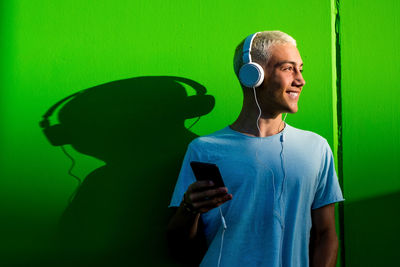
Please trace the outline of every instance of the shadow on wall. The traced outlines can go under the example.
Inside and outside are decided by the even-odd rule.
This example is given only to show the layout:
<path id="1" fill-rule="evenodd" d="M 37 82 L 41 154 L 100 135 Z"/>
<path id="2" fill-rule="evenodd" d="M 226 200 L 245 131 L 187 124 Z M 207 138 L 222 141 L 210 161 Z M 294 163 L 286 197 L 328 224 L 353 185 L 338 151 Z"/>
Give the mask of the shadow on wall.
<path id="1" fill-rule="evenodd" d="M 398 266 L 399 262 L 398 258 L 399 250 L 400 228 L 400 192 L 397 193 L 356 202 L 345 203 L 345 224 L 345 240 L 346 266 L 361 266 L 365 267 L 388 266 Z"/>
<path id="2" fill-rule="evenodd" d="M 59 247 L 56 257 L 56 265 L 81 266 L 103 265 L 110 266 L 169 266 L 166 254 L 165 231 L 169 215 L 167 209 L 188 143 L 197 136 L 184 127 L 185 119 L 198 117 L 209 113 L 214 106 L 214 98 L 206 93 L 206 89 L 201 85 L 191 80 L 179 77 L 157 76 L 149 76 L 116 81 L 89 88 L 63 100 L 69 101 L 58 112 L 60 124 L 50 126 L 48 118 L 62 101 L 54 105 L 45 115 L 41 124 L 48 139 L 55 146 L 70 144 L 76 151 L 103 160 L 106 164 L 89 174 L 78 189 L 74 198 L 63 214 L 60 222 Z M 193 96 L 188 96 L 183 83 L 195 89 L 197 94 Z"/>

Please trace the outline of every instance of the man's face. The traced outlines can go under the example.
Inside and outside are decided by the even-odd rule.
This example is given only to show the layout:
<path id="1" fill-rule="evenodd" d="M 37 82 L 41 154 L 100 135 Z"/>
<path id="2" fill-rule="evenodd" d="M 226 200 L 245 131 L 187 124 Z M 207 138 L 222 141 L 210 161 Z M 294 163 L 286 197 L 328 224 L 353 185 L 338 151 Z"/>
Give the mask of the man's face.
<path id="1" fill-rule="evenodd" d="M 264 67 L 265 73 L 265 80 L 259 88 L 259 100 L 263 110 L 267 111 L 274 114 L 279 113 L 294 113 L 298 111 L 298 102 L 301 91 L 305 83 L 302 74 L 303 63 L 301 57 L 297 48 L 290 44 L 284 44 L 271 47 L 271 57 L 266 67 Z"/>

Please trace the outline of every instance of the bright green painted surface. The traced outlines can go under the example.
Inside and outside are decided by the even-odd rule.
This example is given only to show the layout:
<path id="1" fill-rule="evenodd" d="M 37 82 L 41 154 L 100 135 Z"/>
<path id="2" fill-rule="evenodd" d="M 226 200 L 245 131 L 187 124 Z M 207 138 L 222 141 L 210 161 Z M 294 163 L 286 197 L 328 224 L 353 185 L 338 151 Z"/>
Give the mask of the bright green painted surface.
<path id="1" fill-rule="evenodd" d="M 290 125 L 316 132 L 325 137 L 333 145 L 333 131 L 331 33 L 331 3 L 327 1 L 304 1 L 300 7 L 296 1 L 285 2 L 249 1 L 244 6 L 243 1 L 68 1 L 44 1 L 3 1 L 2 18 L 2 40 L 1 62 L 2 66 L 1 95 L 1 144 L 0 195 L 2 210 L 2 250 L 10 254 L 10 260 L 26 261 L 33 254 L 40 254 L 52 236 L 56 224 L 77 184 L 67 173 L 71 161 L 59 149 L 50 145 L 38 126 L 44 112 L 59 100 L 73 93 L 112 81 L 141 76 L 167 75 L 185 77 L 203 84 L 215 99 L 215 108 L 190 129 L 195 134 L 202 135 L 221 128 L 234 120 L 240 109 L 242 99 L 241 90 L 232 70 L 232 60 L 234 48 L 245 36 L 256 31 L 278 29 L 289 33 L 296 39 L 304 62 L 304 76 L 307 83 L 301 98 L 299 112 L 294 115 L 289 114 L 287 120 Z M 127 117 L 113 117 L 113 125 L 130 125 L 133 137 L 151 122 L 168 121 L 164 111 L 154 106 L 153 110 L 139 111 L 131 115 L 144 125 L 136 125 Z M 70 146 L 66 146 L 77 162 L 74 172 L 82 178 L 104 164 L 101 160 L 78 152 Z M 154 101 L 148 91 L 137 94 L 145 104 L 143 108 L 157 103 L 167 110 L 175 107 L 180 103 L 168 97 L 162 88 L 152 88 L 160 94 L 164 94 L 169 103 Z M 137 143 L 146 143 L 151 152 L 168 156 L 168 151 L 159 151 L 157 146 L 160 135 L 175 133 L 170 128 Z M 151 160 L 151 155 L 138 154 L 129 159 L 134 166 L 147 166 Z M 100 109 L 92 103 L 89 107 L 101 113 L 106 123 L 111 122 L 107 107 Z M 166 167 L 172 170 L 179 168 L 179 156 L 174 156 L 176 166 Z M 107 123 L 99 134 L 103 134 L 105 129 L 115 133 L 117 128 L 107 128 Z M 58 121 L 55 115 L 50 118 L 52 125 Z M 119 103 L 110 98 L 111 104 L 116 108 Z M 143 169 L 140 177 L 149 175 Z M 194 95 L 193 91 L 188 90 L 188 95 Z M 111 87 L 118 92 L 118 87 Z M 181 153 L 183 148 L 176 149 Z"/>
<path id="2" fill-rule="evenodd" d="M 397 62 L 400 57 L 398 49 L 398 43 L 400 39 L 400 23 L 397 18 L 397 14 L 400 10 L 400 3 L 394 1 L 384 1 L 384 4 L 373 4 L 369 2 L 343 1 L 341 14 L 342 18 L 342 61 L 344 130 L 345 168 L 347 179 L 344 186 L 349 190 L 348 201 L 354 201 L 397 192 L 400 190 L 400 170 L 398 150 L 400 146 L 400 124 L 398 97 L 397 93 L 398 89 L 397 80 L 400 68 Z M 356 190 L 361 186 L 362 190 Z"/>
<path id="3" fill-rule="evenodd" d="M 398 63 L 400 56 L 398 47 L 400 39 L 400 23 L 397 16 L 400 11 L 400 2 L 387 0 L 381 2 L 369 1 L 346 1 L 341 1 L 342 63 L 343 138 L 344 168 L 345 213 L 345 227 L 346 263 L 350 266 L 398 266 L 398 248 L 400 217 L 400 158 L 398 152 L 400 148 L 400 110 L 398 102 L 398 79 L 400 68 Z"/>

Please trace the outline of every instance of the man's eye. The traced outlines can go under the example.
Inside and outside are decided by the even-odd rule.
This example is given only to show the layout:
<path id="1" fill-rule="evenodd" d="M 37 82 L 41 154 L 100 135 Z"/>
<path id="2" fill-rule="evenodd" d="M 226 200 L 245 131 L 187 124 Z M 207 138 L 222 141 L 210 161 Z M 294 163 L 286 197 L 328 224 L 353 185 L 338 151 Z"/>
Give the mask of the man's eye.
<path id="1" fill-rule="evenodd" d="M 301 69 L 300 72 L 303 73 L 303 69 Z"/>
<path id="2" fill-rule="evenodd" d="M 285 67 L 284 70 L 289 70 L 289 71 L 293 70 L 293 67 L 291 66 L 287 67 Z"/>

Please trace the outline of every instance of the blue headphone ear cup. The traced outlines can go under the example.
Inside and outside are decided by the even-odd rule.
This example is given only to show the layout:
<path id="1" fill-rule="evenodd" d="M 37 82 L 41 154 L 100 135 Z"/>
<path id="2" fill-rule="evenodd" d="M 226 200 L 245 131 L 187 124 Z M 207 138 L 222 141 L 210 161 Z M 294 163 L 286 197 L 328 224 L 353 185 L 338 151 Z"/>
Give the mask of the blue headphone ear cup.
<path id="1" fill-rule="evenodd" d="M 260 86 L 264 79 L 264 71 L 262 67 L 258 64 L 254 62 L 250 62 L 250 63 L 245 64 L 240 68 L 239 75 L 239 79 L 242 84 L 247 87 L 251 88 Z"/>

